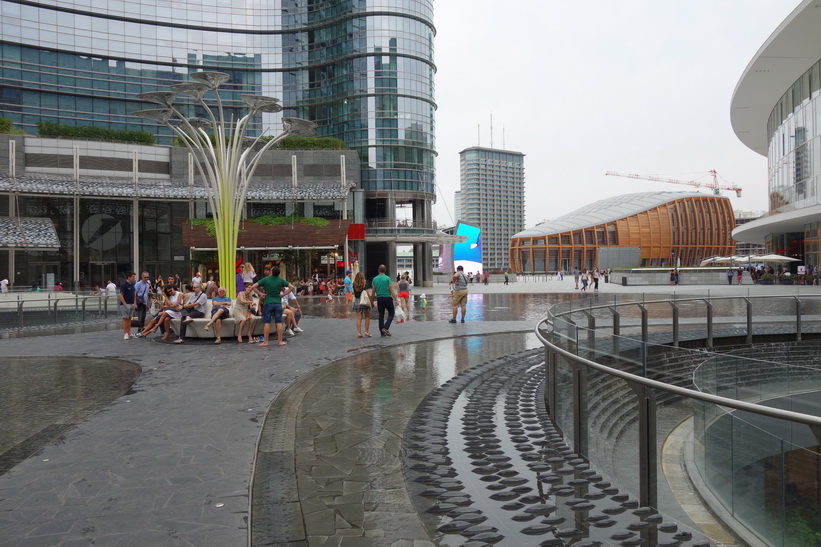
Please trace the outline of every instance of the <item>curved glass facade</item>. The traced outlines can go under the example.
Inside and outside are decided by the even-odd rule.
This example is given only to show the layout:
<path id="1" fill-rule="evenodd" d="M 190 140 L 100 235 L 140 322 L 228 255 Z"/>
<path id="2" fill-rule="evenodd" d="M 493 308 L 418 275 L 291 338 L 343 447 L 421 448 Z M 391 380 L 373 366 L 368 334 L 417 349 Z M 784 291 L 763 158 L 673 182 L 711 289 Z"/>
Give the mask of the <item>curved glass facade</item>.
<path id="1" fill-rule="evenodd" d="M 769 137 L 768 160 L 769 169 L 768 184 L 770 213 L 781 213 L 821 203 L 821 104 L 821 61 L 818 61 L 790 86 L 775 105 L 769 117 L 767 129 Z"/>
<path id="2" fill-rule="evenodd" d="M 230 82 L 221 88 L 221 96 L 237 117 L 244 109 L 239 93 L 257 93 L 281 98 L 286 109 L 281 113 L 260 115 L 254 130 L 276 132 L 281 115 L 299 116 L 318 122 L 320 135 L 340 138 L 359 153 L 363 166 L 360 186 L 365 190 L 414 191 L 435 196 L 434 86 L 432 0 L 279 0 L 263 3 L 246 0 L 165 1 L 59 0 L 21 3 L 0 0 L 2 64 L 0 68 L 0 114 L 34 135 L 36 122 L 50 120 L 72 125 L 93 125 L 113 129 L 145 130 L 156 134 L 164 144 L 171 140 L 168 132 L 154 123 L 132 117 L 134 111 L 149 107 L 134 98 L 138 93 L 160 90 L 174 83 L 189 81 L 190 71 L 215 70 L 230 73 Z M 192 104 L 185 114 L 198 115 Z"/>

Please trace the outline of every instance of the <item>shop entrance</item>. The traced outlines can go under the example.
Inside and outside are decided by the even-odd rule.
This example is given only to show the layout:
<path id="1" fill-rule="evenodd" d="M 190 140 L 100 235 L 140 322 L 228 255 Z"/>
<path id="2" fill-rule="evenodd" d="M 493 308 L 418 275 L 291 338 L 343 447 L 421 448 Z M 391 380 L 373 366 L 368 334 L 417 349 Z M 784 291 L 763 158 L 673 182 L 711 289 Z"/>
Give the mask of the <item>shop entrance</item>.
<path id="1" fill-rule="evenodd" d="M 63 280 L 58 279 L 60 268 L 60 262 L 31 262 L 29 265 L 29 273 L 30 283 L 38 286 L 43 290 L 52 290 L 56 282 Z"/>

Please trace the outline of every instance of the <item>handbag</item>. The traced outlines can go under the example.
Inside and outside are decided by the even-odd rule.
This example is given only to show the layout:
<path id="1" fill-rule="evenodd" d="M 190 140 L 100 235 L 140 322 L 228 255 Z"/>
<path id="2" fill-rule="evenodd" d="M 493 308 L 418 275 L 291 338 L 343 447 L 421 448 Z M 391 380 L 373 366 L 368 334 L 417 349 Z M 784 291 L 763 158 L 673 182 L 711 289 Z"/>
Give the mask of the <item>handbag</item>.
<path id="1" fill-rule="evenodd" d="M 404 310 L 403 310 L 401 306 L 395 308 L 395 318 L 397 322 L 403 322 L 407 320 L 407 316 Z"/>
<path id="2" fill-rule="evenodd" d="M 363 306 L 372 306 L 370 298 L 368 294 L 368 291 L 363 289 L 363 290 L 360 295 L 360 305 Z"/>

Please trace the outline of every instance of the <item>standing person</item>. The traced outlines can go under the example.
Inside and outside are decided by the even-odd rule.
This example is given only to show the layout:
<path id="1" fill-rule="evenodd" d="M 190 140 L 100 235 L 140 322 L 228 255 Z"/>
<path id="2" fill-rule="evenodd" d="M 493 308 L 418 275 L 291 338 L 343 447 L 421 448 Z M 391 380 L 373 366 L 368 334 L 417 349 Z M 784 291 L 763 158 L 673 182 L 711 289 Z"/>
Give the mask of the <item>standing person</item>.
<path id="1" fill-rule="evenodd" d="M 217 294 L 219 288 L 217 284 L 213 275 L 210 275 L 205 290 L 206 297 L 209 299 L 213 299 Z"/>
<path id="2" fill-rule="evenodd" d="M 365 323 L 364 337 L 371 337 L 369 331 L 371 310 L 372 306 L 368 297 L 366 287 L 366 281 L 363 273 L 361 271 L 357 273 L 353 282 L 353 301 L 352 305 L 356 315 L 358 339 L 363 337 L 362 324 L 363 318 Z M 364 295 L 365 301 L 362 300 Z"/>
<path id="3" fill-rule="evenodd" d="M 593 269 L 592 272 L 592 278 L 594 286 L 594 292 L 598 292 L 599 290 L 599 283 L 600 277 L 598 269 Z"/>
<path id="4" fill-rule="evenodd" d="M 270 338 L 270 324 L 272 317 L 275 322 L 278 342 L 278 346 L 285 346 L 286 342 L 283 341 L 282 308 L 281 292 L 287 289 L 289 292 L 293 290 L 293 286 L 285 280 L 279 277 L 280 271 L 279 266 L 274 266 L 273 269 L 266 267 L 265 272 L 266 276 L 252 286 L 253 290 L 260 296 L 264 295 L 262 320 L 264 324 L 263 328 L 264 332 L 264 340 L 258 347 L 268 347 Z M 262 292 L 258 290 L 262 288 Z"/>
<path id="5" fill-rule="evenodd" d="M 487 269 L 483 274 L 483 281 L 486 286 L 489 284 L 489 275 L 487 271 Z"/>
<path id="6" fill-rule="evenodd" d="M 182 281 L 180 276 L 177 272 L 174 277 L 175 282 L 175 286 L 174 284 L 176 290 L 181 290 L 182 288 Z"/>
<path id="7" fill-rule="evenodd" d="M 107 295 L 112 296 L 117 294 L 117 287 L 112 280 L 109 280 L 106 286 L 105 291 Z"/>
<path id="8" fill-rule="evenodd" d="M 3 280 L 0 280 L 0 292 L 3 293 L 8 293 L 9 291 L 9 280 L 4 278 Z"/>
<path id="9" fill-rule="evenodd" d="M 739 267 L 737 270 L 737 284 L 740 285 L 742 284 L 742 280 L 743 272 L 744 271 L 742 267 Z"/>
<path id="10" fill-rule="evenodd" d="M 135 285 L 136 295 L 136 310 L 140 329 L 145 327 L 145 320 L 148 309 L 150 303 L 151 293 L 150 276 L 148 272 L 142 271 L 141 278 Z"/>
<path id="11" fill-rule="evenodd" d="M 468 292 L 467 287 L 468 281 L 466 275 L 465 277 L 463 266 L 459 265 L 452 279 L 453 288 L 452 299 L 452 318 L 448 321 L 451 323 L 456 323 L 457 311 L 461 306 L 461 323 L 465 322 L 467 295 Z"/>
<path id="12" fill-rule="evenodd" d="M 192 284 L 198 284 L 202 285 L 202 279 L 201 275 L 199 271 L 198 270 L 192 278 L 191 281 Z"/>
<path id="13" fill-rule="evenodd" d="M 136 276 L 136 272 L 127 272 L 126 279 L 120 286 L 119 305 L 118 305 L 122 322 L 122 326 L 124 337 L 124 341 L 134 337 L 131 333 L 131 324 L 136 298 L 135 284 Z"/>
<path id="14" fill-rule="evenodd" d="M 504 285 L 508 285 L 509 283 L 509 277 L 508 272 L 505 272 L 504 275 Z"/>
<path id="15" fill-rule="evenodd" d="M 178 338 L 173 342 L 178 344 L 184 342 L 188 324 L 192 322 L 196 318 L 201 318 L 205 316 L 207 299 L 201 289 L 201 285 L 197 284 L 193 285 L 188 284 L 186 287 L 188 294 L 182 307 L 181 313 L 180 332 Z"/>
<path id="16" fill-rule="evenodd" d="M 410 319 L 409 296 L 410 298 L 410 281 L 407 273 L 405 273 L 398 282 L 398 298 L 400 307 L 405 313 L 407 319 Z"/>
<path id="17" fill-rule="evenodd" d="M 386 267 L 383 263 L 378 269 L 379 274 L 372 280 L 371 297 L 371 303 L 376 302 L 378 314 L 378 319 L 381 336 L 391 336 L 390 330 L 390 326 L 395 314 L 395 309 L 394 305 L 395 295 L 393 285 L 390 278 L 386 274 Z M 387 311 L 387 321 L 384 317 Z"/>
<path id="18" fill-rule="evenodd" d="M 586 269 L 584 269 L 581 273 L 581 279 L 582 287 L 581 289 L 584 293 L 587 290 L 589 281 L 588 277 L 588 273 Z"/>
<path id="19" fill-rule="evenodd" d="M 346 311 L 346 315 L 349 315 L 352 307 L 353 295 L 353 283 L 351 278 L 352 270 L 346 270 L 346 274 L 343 281 L 344 285 L 344 290 Z"/>
<path id="20" fill-rule="evenodd" d="M 580 272 L 579 271 L 578 267 L 574 267 L 573 270 L 574 279 L 575 283 L 575 289 L 579 289 Z"/>
<path id="21" fill-rule="evenodd" d="M 236 280 L 235 278 L 236 285 L 237 297 L 239 297 L 239 295 L 245 291 L 245 283 L 243 279 L 242 278 L 241 271 L 236 272 Z"/>
<path id="22" fill-rule="evenodd" d="M 244 284 L 249 285 L 253 284 L 257 274 L 255 272 L 253 265 L 249 262 L 244 262 L 241 267 L 241 273 Z"/>
<path id="23" fill-rule="evenodd" d="M 734 272 L 732 268 L 729 268 L 727 272 L 727 275 L 728 285 L 732 285 L 734 274 Z"/>

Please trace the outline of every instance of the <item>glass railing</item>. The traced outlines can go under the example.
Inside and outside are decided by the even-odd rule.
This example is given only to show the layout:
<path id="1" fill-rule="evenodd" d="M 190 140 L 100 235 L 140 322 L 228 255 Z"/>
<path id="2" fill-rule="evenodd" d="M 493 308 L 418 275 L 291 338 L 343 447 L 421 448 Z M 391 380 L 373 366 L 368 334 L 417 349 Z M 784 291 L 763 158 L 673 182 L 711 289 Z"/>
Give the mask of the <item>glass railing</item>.
<path id="1" fill-rule="evenodd" d="M 45 328 L 59 328 L 71 325 L 89 325 L 118 319 L 118 295 L 97 295 L 91 296 L 60 292 L 43 293 L 7 293 L 0 296 L 0 334 L 28 331 Z"/>
<path id="2" fill-rule="evenodd" d="M 661 468 L 663 443 L 683 437 L 694 446 L 687 470 L 705 499 L 732 515 L 729 525 L 739 536 L 776 545 L 821 544 L 821 494 L 818 451 L 821 440 L 821 420 L 816 400 L 821 387 L 821 343 L 802 339 L 821 333 L 821 297 L 810 295 L 793 296 L 739 297 L 623 295 L 604 301 L 556 304 L 536 330 L 546 347 L 546 403 L 552 419 L 574 451 L 589 460 L 603 475 L 666 515 L 684 520 L 688 518 Z M 710 351 L 721 345 L 733 349 L 732 354 Z M 766 351 L 752 342 L 770 342 Z"/>

